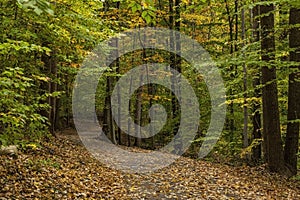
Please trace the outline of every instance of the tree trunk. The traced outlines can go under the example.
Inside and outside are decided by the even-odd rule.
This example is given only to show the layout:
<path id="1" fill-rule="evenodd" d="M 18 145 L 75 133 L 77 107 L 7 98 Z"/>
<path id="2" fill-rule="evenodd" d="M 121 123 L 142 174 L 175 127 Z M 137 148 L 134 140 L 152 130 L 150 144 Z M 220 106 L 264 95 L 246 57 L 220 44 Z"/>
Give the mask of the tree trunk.
<path id="1" fill-rule="evenodd" d="M 103 123 L 103 131 L 107 136 L 112 143 L 115 144 L 117 143 L 115 135 L 114 125 L 112 117 L 112 108 L 110 99 L 113 87 L 113 78 L 111 75 L 107 75 L 106 78 L 106 94 L 105 98 L 103 116 L 104 114 Z M 104 4 L 103 11 L 107 13 L 110 8 L 110 6 L 109 1 L 105 1 Z M 114 47 L 115 44 L 114 41 L 111 41 L 110 46 Z M 110 61 L 109 60 L 107 64 L 111 69 L 112 67 Z M 114 54 L 115 52 L 116 51 L 111 51 L 111 54 Z"/>
<path id="2" fill-rule="evenodd" d="M 128 118 L 127 123 L 127 146 L 129 146 L 130 148 L 131 144 L 131 128 L 132 124 L 131 123 L 131 119 Z M 132 91 L 132 77 L 131 75 L 129 86 L 129 92 L 131 95 Z M 132 108 L 132 101 L 129 101 L 129 112 L 131 112 Z M 124 135 L 126 135 L 125 133 Z"/>
<path id="3" fill-rule="evenodd" d="M 176 70 L 176 56 L 173 52 L 176 52 L 175 51 L 175 47 L 176 43 L 175 39 L 176 39 L 173 31 L 171 31 L 169 37 L 170 37 L 170 41 L 169 43 L 170 49 L 172 52 L 170 52 L 169 63 L 170 61 L 170 68 Z M 174 0 L 169 0 L 169 29 L 174 30 L 174 13 L 175 15 L 174 8 Z M 177 105 L 176 92 L 174 95 L 171 91 L 171 93 L 172 101 L 171 99 L 172 112 L 171 119 L 175 121 L 177 117 Z M 176 85 L 174 78 L 173 79 L 174 75 L 173 73 L 171 77 L 170 76 L 171 82 L 171 87 L 172 91 L 175 91 Z M 176 131 L 177 122 L 175 122 L 174 126 L 172 128 L 172 137 L 175 133 L 176 135 L 177 129 Z M 176 144 L 174 144 L 174 149 L 173 151 L 174 153 L 177 148 L 176 149 Z"/>
<path id="4" fill-rule="evenodd" d="M 288 121 L 286 139 L 285 143 L 284 156 L 286 164 L 289 166 L 294 176 L 297 174 L 297 157 L 299 142 L 299 121 L 294 120 L 300 120 L 300 64 L 298 63 L 290 67 L 291 71 L 289 77 L 288 100 Z M 290 12 L 289 22 L 292 27 L 290 31 L 289 40 L 289 47 L 291 48 L 290 53 L 290 61 L 300 62 L 300 28 L 293 27 L 296 25 L 300 25 L 300 9 L 292 8 L 291 7 Z"/>
<path id="5" fill-rule="evenodd" d="M 261 106 L 259 102 L 255 101 L 252 108 L 253 110 L 253 115 L 252 119 L 253 129 L 252 136 L 253 140 L 260 140 L 262 136 L 261 131 L 261 114 L 260 112 Z M 259 19 L 257 18 L 259 15 L 259 6 L 255 6 L 253 9 L 253 26 L 253 42 L 257 42 L 260 40 L 259 23 Z M 262 98 L 261 97 L 261 91 L 259 87 L 261 83 L 261 74 L 259 71 L 254 75 L 253 82 L 254 92 L 254 96 L 258 99 Z M 257 163 L 261 158 L 261 154 L 262 150 L 260 141 L 253 148 L 252 160 Z"/>
<path id="6" fill-rule="evenodd" d="M 51 80 L 43 86 L 41 87 L 46 90 L 45 91 L 45 92 L 50 94 L 57 91 L 57 85 L 56 81 L 57 75 L 57 67 L 54 55 L 48 56 L 47 55 L 43 55 L 42 58 L 43 63 L 44 61 L 45 70 L 47 70 L 46 73 L 50 78 L 51 76 Z M 50 125 L 49 130 L 52 135 L 55 136 L 55 126 L 56 118 L 55 120 L 57 108 L 56 105 L 56 97 L 51 97 L 50 95 L 47 99 L 47 103 L 48 103 L 50 107 L 48 111 L 42 111 L 42 115 L 48 118 Z"/>
<path id="7" fill-rule="evenodd" d="M 108 137 L 113 144 L 116 144 L 115 132 L 113 123 L 112 114 L 110 96 L 111 98 L 112 84 L 112 78 L 109 74 L 106 78 L 106 93 L 104 109 L 103 129 L 104 132 Z"/>
<path id="8" fill-rule="evenodd" d="M 52 135 L 55 135 L 56 126 L 57 108 L 57 97 L 53 96 L 51 96 L 49 100 L 50 110 L 50 116 L 51 130 L 50 130 Z M 52 74 L 52 80 L 50 83 L 49 88 L 49 92 L 52 93 L 57 92 L 57 81 L 56 83 L 57 75 L 57 66 L 56 61 L 54 57 L 52 57 L 51 61 L 50 72 L 51 76 Z"/>
<path id="9" fill-rule="evenodd" d="M 181 60 L 180 56 L 181 52 L 181 41 L 180 43 L 181 38 L 179 34 L 175 33 L 175 53 L 176 51 L 174 63 L 175 65 L 175 70 L 177 70 L 181 75 Z M 180 25 L 181 27 L 180 18 L 181 14 L 180 12 L 180 8 L 181 0 L 175 0 L 175 30 L 179 32 L 180 32 Z M 183 134 L 182 133 L 177 132 L 179 131 L 180 123 L 180 105 L 178 104 L 179 102 L 175 104 L 175 110 L 174 108 L 175 114 L 175 115 L 177 118 L 175 126 L 173 129 L 173 133 L 174 137 L 177 133 L 179 134 Z M 179 151 L 177 153 L 181 155 L 183 153 L 182 144 L 182 140 L 179 136 L 178 138 L 175 142 L 175 144 L 174 148 Z M 179 99 L 178 100 L 180 101 L 181 92 L 180 83 L 180 77 L 178 77 L 177 88 L 177 94 Z"/>
<path id="10" fill-rule="evenodd" d="M 119 45 L 119 39 L 117 38 L 115 38 L 115 44 L 116 50 L 114 51 L 116 55 L 116 59 L 115 63 L 116 71 L 117 74 L 120 74 L 120 66 L 119 49 L 118 51 Z M 116 131 L 115 136 L 116 134 L 118 144 L 119 144 L 123 145 L 122 141 L 123 135 L 122 131 L 120 127 L 116 127 Z M 120 88 L 118 83 L 116 90 L 117 88 L 117 96 L 118 104 L 121 105 Z M 117 1 L 115 6 L 118 11 L 117 15 L 116 16 L 116 20 L 119 21 L 119 15 L 120 3 L 121 2 Z M 121 124 L 121 118 L 120 114 L 121 112 L 121 108 L 119 105 L 118 110 L 118 115 L 116 121 L 117 119 L 118 124 Z M 118 75 L 116 78 L 116 82 L 119 80 Z M 120 29 L 120 27 L 117 28 Z"/>
<path id="11" fill-rule="evenodd" d="M 247 80 L 247 67 L 245 63 L 243 65 L 243 83 L 244 101 L 243 112 L 244 116 L 243 135 L 243 148 L 249 147 L 248 146 L 248 110 L 247 103 L 248 105 L 247 98 L 247 87 L 248 89 Z M 241 12 L 242 26 L 242 33 L 243 47 L 245 44 L 244 42 L 245 38 L 245 12 L 243 7 Z M 243 53 L 243 58 L 244 56 L 244 51 Z"/>
<path id="12" fill-rule="evenodd" d="M 232 16 L 231 18 L 231 13 L 228 1 L 226 0 L 225 0 L 226 14 L 227 12 L 229 30 L 230 42 L 230 54 L 233 54 L 234 50 L 234 44 L 233 46 L 234 38 L 234 21 Z M 229 103 L 228 107 L 230 115 L 230 119 L 228 121 L 227 125 L 229 126 L 230 136 L 230 142 L 233 141 L 235 128 L 234 125 L 234 103 L 232 102 Z M 232 75 L 231 74 L 230 78 L 234 78 L 235 68 L 234 66 L 230 66 L 230 71 Z M 231 87 L 229 90 L 229 95 L 231 99 L 233 95 L 233 90 Z M 237 29 L 236 30 L 237 32 Z"/>
<path id="13" fill-rule="evenodd" d="M 136 142 L 136 146 L 141 147 L 142 141 L 141 135 L 142 117 L 142 94 L 143 92 L 142 87 L 137 89 L 137 95 L 135 105 L 135 130 Z M 143 80 L 143 76 L 141 73 L 140 78 L 140 84 L 138 85 L 142 85 Z"/>
<path id="14" fill-rule="evenodd" d="M 264 5 L 260 6 L 261 15 L 262 37 L 261 43 L 262 55 L 262 59 L 265 63 L 262 68 L 262 82 L 264 87 L 262 92 L 263 102 L 263 127 L 265 150 L 265 158 L 268 165 L 270 171 L 275 172 L 282 174 L 285 174 L 286 170 L 284 162 L 284 157 L 280 129 L 280 121 L 278 105 L 278 93 L 276 79 L 276 67 L 269 61 L 273 61 L 275 58 L 275 49 L 274 26 L 274 4 Z"/>

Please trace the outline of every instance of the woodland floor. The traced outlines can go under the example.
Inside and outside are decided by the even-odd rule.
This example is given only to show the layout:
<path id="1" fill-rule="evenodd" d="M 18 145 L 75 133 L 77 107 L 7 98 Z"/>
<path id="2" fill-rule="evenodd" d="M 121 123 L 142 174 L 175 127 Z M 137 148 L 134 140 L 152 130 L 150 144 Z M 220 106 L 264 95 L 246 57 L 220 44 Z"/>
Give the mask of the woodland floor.
<path id="1" fill-rule="evenodd" d="M 82 145 L 79 139 L 74 135 L 74 131 L 66 131 L 57 138 L 42 144 L 42 148 L 20 153 L 15 157 L 4 155 L 0 156 L 0 200 L 9 199 L 217 199 L 291 199 L 296 200 L 300 199 L 300 183 L 294 180 L 288 180 L 273 174 L 269 174 L 263 166 L 254 168 L 246 167 L 235 167 L 219 164 L 191 159 L 182 157 L 169 166 L 154 173 L 148 174 L 130 174 L 114 170 L 104 166 L 89 153 Z"/>

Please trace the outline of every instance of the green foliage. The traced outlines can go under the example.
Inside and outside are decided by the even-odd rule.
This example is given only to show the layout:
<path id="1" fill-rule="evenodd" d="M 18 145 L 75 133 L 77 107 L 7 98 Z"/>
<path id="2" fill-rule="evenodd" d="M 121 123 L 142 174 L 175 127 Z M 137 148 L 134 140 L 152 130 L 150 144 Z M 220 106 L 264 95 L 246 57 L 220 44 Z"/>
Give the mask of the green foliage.
<path id="1" fill-rule="evenodd" d="M 45 168 L 52 167 L 50 168 L 60 169 L 61 167 L 60 163 L 57 162 L 52 160 L 51 158 L 48 158 L 44 159 L 33 159 L 35 160 L 27 159 L 26 162 L 25 167 L 26 165 L 26 167 L 31 169 L 35 171 L 40 171 Z"/>
<path id="2" fill-rule="evenodd" d="M 1 105 L 0 112 L 0 128 L 1 132 L 0 137 L 1 144 L 5 146 L 12 144 L 20 144 L 23 140 L 28 141 L 36 141 L 42 138 L 47 132 L 47 119 L 38 113 L 38 111 L 47 108 L 47 104 L 40 104 L 39 101 L 40 97 L 38 95 L 32 96 L 28 96 L 27 93 L 34 88 L 33 79 L 25 76 L 24 73 L 24 69 L 16 67 L 17 68 L 8 68 L 4 70 L 1 74 L 0 79 L 0 97 L 1 95 L 0 104 Z"/>
<path id="3" fill-rule="evenodd" d="M 133 13 L 134 13 L 138 12 L 143 20 L 145 20 L 146 24 L 151 24 L 151 22 L 154 26 L 156 23 L 156 12 L 157 10 L 154 5 L 154 1 L 150 0 L 145 0 L 147 1 L 136 2 L 138 1 L 132 1 L 128 4 L 128 8 L 130 8 Z"/>
<path id="4" fill-rule="evenodd" d="M 93 0 L 74 0 L 70 1 L 62 0 L 51 1 L 43 0 L 3 0 L 1 4 L 0 17 L 0 64 L 0 139 L 2 145 L 25 143 L 38 140 L 49 133 L 47 129 L 50 123 L 55 124 L 56 128 L 70 125 L 72 115 L 71 110 L 71 99 L 74 77 L 83 60 L 98 43 L 125 29 L 153 25 L 165 27 L 170 27 L 169 1 L 137 0 L 124 1 L 112 0 L 103 1 Z M 290 72 L 287 68 L 295 63 L 287 62 L 289 52 L 287 35 L 289 30 L 287 10 L 292 6 L 300 7 L 299 0 L 269 1 L 246 1 L 235 10 L 235 1 L 199 0 L 195 1 L 181 1 L 180 8 L 180 18 L 173 20 L 181 23 L 180 30 L 185 34 L 198 41 L 210 54 L 222 72 L 227 92 L 228 115 L 222 136 L 212 155 L 222 155 L 226 157 L 235 158 L 248 154 L 252 148 L 260 144 L 261 140 L 253 140 L 251 134 L 253 127 L 248 125 L 250 147 L 242 150 L 243 110 L 244 105 L 249 109 L 249 121 L 254 113 L 253 105 L 262 102 L 261 98 L 255 95 L 255 90 L 260 89 L 265 85 L 252 86 L 253 79 L 258 77 L 260 67 L 264 65 L 276 66 L 278 72 L 277 77 L 281 118 L 281 127 L 284 134 L 286 128 L 288 76 Z M 244 40 L 241 39 L 241 9 L 252 9 L 258 5 L 267 5 L 273 2 L 276 6 L 275 18 L 276 58 L 271 62 L 267 63 L 260 61 L 260 42 L 254 41 L 251 15 L 246 14 L 245 19 L 246 32 Z M 114 82 L 130 69 L 147 61 L 165 63 L 170 63 L 170 55 L 165 52 L 146 50 L 147 58 L 141 59 L 143 55 L 138 51 L 120 58 L 120 66 L 108 69 L 104 76 L 100 81 L 96 96 L 96 108 L 98 115 L 103 114 L 105 97 L 109 95 L 106 91 L 106 78 L 111 78 Z M 210 98 L 203 77 L 190 69 L 187 63 L 182 62 L 182 74 L 187 78 L 194 89 L 200 104 L 201 117 L 199 133 L 195 139 L 193 153 L 197 153 L 197 149 L 203 140 L 207 128 L 210 122 Z M 148 87 L 143 87 L 142 99 L 141 125 L 149 123 L 148 109 L 151 101 L 162 105 L 170 111 L 172 104 L 172 94 L 167 89 L 153 86 L 156 91 L 152 94 Z M 173 136 L 173 127 L 179 120 L 177 115 L 173 119 L 169 111 L 168 116 L 168 122 L 160 133 L 153 139 L 163 145 L 171 140 Z M 57 112 L 57 122 L 51 122 L 45 117 L 52 108 Z M 247 91 L 243 91 L 243 66 L 247 67 L 248 73 L 246 78 L 248 86 Z M 138 101 L 136 93 L 132 98 L 132 105 Z M 53 98 L 57 101 L 55 105 L 48 105 Z M 134 116 L 135 108 L 133 105 L 130 113 Z M 53 85 L 54 91 L 49 91 L 49 85 Z M 262 108 L 256 108 L 260 113 Z M 177 10 L 174 5 L 173 12 Z M 108 49 L 103 47 L 103 52 Z M 229 25 L 232 25 L 232 33 Z"/>
<path id="5" fill-rule="evenodd" d="M 79 66 L 86 55 L 98 42 L 108 37 L 109 33 L 108 29 L 101 18 L 97 18 L 99 11 L 103 6 L 101 2 L 93 0 L 84 1 L 74 0 L 70 5 L 68 1 L 59 0 L 54 2 L 45 0 L 21 0 L 13 1 L 5 0 L 1 2 L 0 21 L 0 61 L 2 64 L 0 68 L 0 99 L 0 116 L 0 140 L 3 145 L 25 143 L 36 141 L 49 134 L 48 128 L 50 124 L 61 126 L 65 126 L 64 123 L 70 125 L 71 113 L 71 93 L 73 80 Z M 52 111 L 56 112 L 57 121 L 63 122 L 56 122 L 49 118 Z"/>
<path id="6" fill-rule="evenodd" d="M 37 14 L 39 15 L 44 12 L 49 14 L 50 15 L 54 15 L 54 14 L 53 10 L 52 10 L 49 2 L 45 0 L 17 0 L 19 6 L 25 10 L 32 10 Z"/>

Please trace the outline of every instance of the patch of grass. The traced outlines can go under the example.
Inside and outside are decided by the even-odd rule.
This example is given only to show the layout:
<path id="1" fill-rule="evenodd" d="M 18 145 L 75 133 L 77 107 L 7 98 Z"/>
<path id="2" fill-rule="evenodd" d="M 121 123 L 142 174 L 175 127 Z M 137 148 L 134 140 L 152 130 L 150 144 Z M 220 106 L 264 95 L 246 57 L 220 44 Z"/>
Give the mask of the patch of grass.
<path id="1" fill-rule="evenodd" d="M 40 171 L 42 168 L 51 167 L 58 169 L 60 169 L 61 168 L 60 163 L 57 162 L 52 160 L 51 158 L 46 158 L 48 159 L 38 159 L 36 160 L 28 159 L 26 165 L 27 163 L 27 167 L 32 168 L 38 171 Z"/>

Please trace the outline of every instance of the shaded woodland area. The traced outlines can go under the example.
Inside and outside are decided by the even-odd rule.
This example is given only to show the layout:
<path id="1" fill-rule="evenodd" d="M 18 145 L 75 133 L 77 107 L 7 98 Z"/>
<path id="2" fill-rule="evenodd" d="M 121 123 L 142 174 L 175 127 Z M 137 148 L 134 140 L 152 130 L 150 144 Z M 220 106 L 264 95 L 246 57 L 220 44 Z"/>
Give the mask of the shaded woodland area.
<path id="1" fill-rule="evenodd" d="M 146 0 L 142 1 L 128 0 L 0 0 L 0 7 L 0 116 L 0 161 L 0 197 L 7 199 L 37 198 L 46 199 L 162 199 L 299 199 L 299 177 L 300 69 L 300 2 L 296 0 L 280 0 L 276 1 L 262 0 L 195 0 Z M 157 150 L 169 143 L 179 130 L 181 119 L 180 104 L 174 93 L 168 88 L 155 84 L 147 84 L 134 91 L 129 104 L 129 112 L 135 124 L 142 126 L 149 124 L 149 109 L 152 105 L 161 104 L 167 111 L 167 122 L 159 133 L 149 138 L 140 138 L 140 129 L 133 129 L 135 136 L 129 135 L 118 127 L 112 116 L 111 95 L 119 79 L 134 67 L 148 63 L 166 63 L 187 79 L 195 92 L 199 103 L 200 119 L 197 134 L 187 151 L 173 153 L 185 155 L 169 167 L 148 176 L 122 173 L 104 166 L 93 158 L 83 147 L 75 131 L 67 132 L 75 128 L 72 111 L 72 96 L 76 76 L 84 60 L 98 44 L 127 30 L 141 27 L 160 27 L 178 31 L 196 41 L 208 52 L 220 71 L 226 88 L 226 119 L 221 136 L 211 152 L 204 159 L 198 160 L 198 151 L 206 136 L 211 119 L 211 101 L 209 92 L 203 76 L 191 68 L 191 64 L 176 54 L 157 49 L 141 49 L 119 57 L 108 66 L 99 66 L 106 70 L 99 80 L 95 98 L 97 119 L 111 142 L 131 151 L 147 151 Z M 166 43 L 176 52 L 180 52 L 182 45 L 173 34 Z M 120 42 L 117 36 L 107 49 L 107 54 L 119 55 L 118 48 Z M 179 142 L 174 150 L 181 151 Z M 202 178 L 197 180 L 197 171 Z M 90 174 L 83 172 L 85 168 Z M 159 173 L 164 175 L 159 179 Z M 61 179 L 55 184 L 57 178 Z"/>

